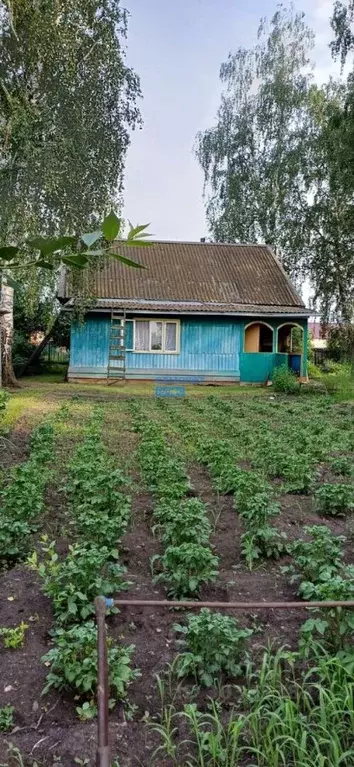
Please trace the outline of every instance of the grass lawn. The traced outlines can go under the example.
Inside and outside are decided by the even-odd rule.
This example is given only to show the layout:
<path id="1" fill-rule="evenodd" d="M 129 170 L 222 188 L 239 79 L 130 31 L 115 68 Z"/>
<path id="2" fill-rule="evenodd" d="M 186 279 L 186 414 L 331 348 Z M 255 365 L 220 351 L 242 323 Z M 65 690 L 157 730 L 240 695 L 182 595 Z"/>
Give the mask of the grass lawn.
<path id="1" fill-rule="evenodd" d="M 12 395 L 2 423 L 6 436 L 2 454 L 2 528 L 0 532 L 1 596 L 0 641 L 0 763 L 13 767 L 94 766 L 96 741 L 93 600 L 96 593 L 117 594 L 135 599 L 198 598 L 208 601 L 293 601 L 299 599 L 354 599 L 353 513 L 354 509 L 354 403 L 323 394 L 287 397 L 254 387 L 187 387 L 185 400 L 155 399 L 153 384 L 127 384 L 115 386 L 65 384 L 55 376 L 26 379 Z M 120 767 L 221 767 L 351 767 L 354 763 L 352 702 L 354 698 L 354 623 L 350 612 L 296 610 L 225 613 L 227 619 L 202 612 L 193 623 L 186 612 L 133 607 L 107 618 L 111 657 L 117 683 L 112 682 L 110 724 L 112 756 Z"/>

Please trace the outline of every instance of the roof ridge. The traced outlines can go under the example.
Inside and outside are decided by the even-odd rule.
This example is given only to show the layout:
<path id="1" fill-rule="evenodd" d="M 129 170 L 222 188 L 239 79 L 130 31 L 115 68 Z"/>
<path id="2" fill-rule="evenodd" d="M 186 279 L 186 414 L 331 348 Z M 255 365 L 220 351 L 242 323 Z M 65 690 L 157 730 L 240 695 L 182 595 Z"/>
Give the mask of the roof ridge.
<path id="1" fill-rule="evenodd" d="M 165 244 L 182 245 L 221 246 L 240 247 L 244 247 L 263 248 L 267 249 L 270 247 L 264 243 L 240 242 L 226 242 L 220 241 L 208 242 L 204 242 L 188 240 L 174 240 L 150 239 L 149 242 L 151 244 Z M 124 240 L 117 240 L 113 244 L 119 245 L 123 245 L 128 241 Z"/>

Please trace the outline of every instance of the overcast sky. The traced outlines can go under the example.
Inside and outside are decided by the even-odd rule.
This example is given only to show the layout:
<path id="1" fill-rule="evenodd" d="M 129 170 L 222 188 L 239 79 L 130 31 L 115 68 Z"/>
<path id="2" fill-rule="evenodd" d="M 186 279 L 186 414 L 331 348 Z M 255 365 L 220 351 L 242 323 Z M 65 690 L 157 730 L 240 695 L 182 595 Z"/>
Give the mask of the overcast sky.
<path id="1" fill-rule="evenodd" d="M 272 16 L 277 4 L 269 0 L 249 0 L 245 3 L 240 0 L 126 0 L 125 4 L 131 14 L 129 23 L 127 61 L 140 74 L 143 97 L 141 108 L 144 124 L 142 130 L 134 132 L 127 157 L 124 198 L 125 203 L 124 216 L 135 223 L 152 223 L 150 228 L 157 239 L 197 240 L 208 234 L 203 201 L 203 175 L 193 154 L 196 133 L 213 125 L 220 99 L 219 67 L 229 54 L 239 46 L 252 46 L 255 42 L 260 16 Z M 323 82 L 330 74 L 339 75 L 339 66 L 332 62 L 328 46 L 331 35 L 329 20 L 333 3 L 328 0 L 296 0 L 295 7 L 306 12 L 308 22 L 317 35 L 314 56 L 316 64 L 316 80 Z"/>

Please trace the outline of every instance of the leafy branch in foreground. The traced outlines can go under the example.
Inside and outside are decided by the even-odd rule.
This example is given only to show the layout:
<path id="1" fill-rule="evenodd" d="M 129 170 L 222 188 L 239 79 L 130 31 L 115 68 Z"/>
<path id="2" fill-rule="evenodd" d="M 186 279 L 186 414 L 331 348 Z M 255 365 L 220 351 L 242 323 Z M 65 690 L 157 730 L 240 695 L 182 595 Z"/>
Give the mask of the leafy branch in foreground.
<path id="1" fill-rule="evenodd" d="M 62 263 L 70 268 L 82 270 L 90 264 L 98 263 L 98 259 L 107 256 L 115 259 L 133 268 L 145 268 L 142 264 L 120 254 L 117 250 L 117 243 L 123 244 L 121 237 L 122 231 L 122 221 L 112 210 L 99 228 L 91 232 L 86 232 L 78 236 L 74 235 L 65 235 L 57 237 L 46 237 L 38 236 L 25 239 L 20 245 L 6 245 L 0 248 L 0 269 L 4 270 L 5 281 L 15 288 L 18 284 L 11 276 L 11 270 L 23 269 L 25 262 L 26 268 L 33 267 L 47 269 L 52 271 Z M 150 246 L 150 242 L 143 238 L 152 236 L 146 230 L 148 225 L 139 225 L 134 228 L 131 224 L 123 246 L 136 247 Z"/>

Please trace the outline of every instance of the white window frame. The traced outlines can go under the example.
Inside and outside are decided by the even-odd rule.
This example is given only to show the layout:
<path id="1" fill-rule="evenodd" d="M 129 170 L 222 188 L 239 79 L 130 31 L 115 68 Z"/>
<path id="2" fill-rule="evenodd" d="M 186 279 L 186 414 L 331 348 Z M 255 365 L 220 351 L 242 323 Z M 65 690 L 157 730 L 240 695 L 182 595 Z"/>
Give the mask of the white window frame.
<path id="1" fill-rule="evenodd" d="M 139 317 L 134 319 L 133 324 L 133 353 L 140 354 L 162 354 L 175 355 L 180 353 L 180 320 L 176 319 L 160 318 L 162 317 L 154 318 Z M 140 321 L 156 322 L 162 322 L 162 350 L 157 350 L 151 349 L 151 330 L 149 325 L 149 350 L 135 350 L 136 330 L 136 323 Z M 165 350 L 166 327 L 166 323 L 172 323 L 176 325 L 176 350 L 173 351 L 169 350 Z"/>

